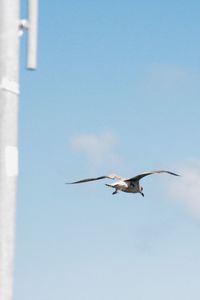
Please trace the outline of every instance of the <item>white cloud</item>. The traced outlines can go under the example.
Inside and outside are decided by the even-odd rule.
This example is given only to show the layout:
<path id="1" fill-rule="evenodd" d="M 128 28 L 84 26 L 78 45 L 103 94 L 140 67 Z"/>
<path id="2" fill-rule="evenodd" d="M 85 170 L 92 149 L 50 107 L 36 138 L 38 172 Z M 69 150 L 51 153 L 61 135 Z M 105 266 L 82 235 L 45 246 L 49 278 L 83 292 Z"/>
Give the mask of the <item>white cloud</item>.
<path id="1" fill-rule="evenodd" d="M 98 134 L 92 133 L 81 134 L 74 137 L 71 142 L 71 145 L 73 149 L 85 155 L 90 163 L 93 165 L 100 165 L 104 163 L 114 164 L 118 162 L 119 162 L 119 158 L 115 151 L 117 140 L 113 133 L 109 132 L 106 132 Z"/>
<path id="2" fill-rule="evenodd" d="M 171 195 L 185 205 L 185 207 L 197 217 L 200 218 L 200 162 L 196 162 L 188 165 L 182 168 L 180 180 L 178 180 L 175 182 L 171 181 L 170 183 L 169 190 Z"/>

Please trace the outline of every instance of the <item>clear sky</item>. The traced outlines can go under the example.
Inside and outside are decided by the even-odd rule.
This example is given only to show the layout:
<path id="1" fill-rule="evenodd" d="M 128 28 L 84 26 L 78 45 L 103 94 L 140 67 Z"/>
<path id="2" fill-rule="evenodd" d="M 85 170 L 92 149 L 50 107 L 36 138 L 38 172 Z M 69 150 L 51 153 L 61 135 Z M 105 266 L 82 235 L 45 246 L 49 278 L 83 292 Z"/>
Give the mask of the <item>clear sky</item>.
<path id="1" fill-rule="evenodd" d="M 176 300 L 199 300 L 200 290 L 200 144 L 199 132 L 200 128 L 200 4 L 199 0 L 137 1 L 128 0 L 122 1 L 107 0 L 95 1 L 44 1 L 40 3 L 38 67 L 36 72 L 25 71 L 25 35 L 21 45 L 21 88 L 19 122 L 20 169 L 17 208 L 15 283 L 15 300 L 134 300 Z M 153 175 L 142 180 L 145 196 L 122 193 L 112 196 L 112 190 L 104 186 L 105 181 L 75 186 L 65 185 L 65 182 L 92 176 L 97 176 L 114 173 L 127 177 L 131 177 L 141 172 L 158 168 L 179 172 L 183 177 L 177 178 L 167 175 Z"/>

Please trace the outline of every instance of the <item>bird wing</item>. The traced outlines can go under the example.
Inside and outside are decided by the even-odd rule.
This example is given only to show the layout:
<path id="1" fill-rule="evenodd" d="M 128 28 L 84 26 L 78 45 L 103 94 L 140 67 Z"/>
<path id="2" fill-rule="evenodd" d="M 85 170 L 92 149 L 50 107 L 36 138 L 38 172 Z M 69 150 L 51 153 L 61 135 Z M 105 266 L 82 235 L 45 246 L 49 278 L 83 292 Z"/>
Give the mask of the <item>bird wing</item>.
<path id="1" fill-rule="evenodd" d="M 122 180 L 123 181 L 127 179 L 116 174 L 111 174 L 106 177 L 112 179 Z"/>
<path id="2" fill-rule="evenodd" d="M 67 183 L 68 184 L 75 184 L 88 182 L 93 181 L 104 179 L 106 178 L 111 179 L 121 179 L 123 178 L 115 174 L 110 174 L 112 175 L 99 176 L 101 177 L 88 178 L 73 182 Z"/>
<path id="3" fill-rule="evenodd" d="M 154 174 L 161 173 L 167 173 L 171 175 L 177 176 L 181 176 L 177 174 L 169 171 L 161 170 L 155 170 L 153 171 L 145 172 L 136 176 L 133 177 L 125 180 L 127 183 L 127 181 L 132 182 L 136 182 L 143 178 L 143 177 Z"/>

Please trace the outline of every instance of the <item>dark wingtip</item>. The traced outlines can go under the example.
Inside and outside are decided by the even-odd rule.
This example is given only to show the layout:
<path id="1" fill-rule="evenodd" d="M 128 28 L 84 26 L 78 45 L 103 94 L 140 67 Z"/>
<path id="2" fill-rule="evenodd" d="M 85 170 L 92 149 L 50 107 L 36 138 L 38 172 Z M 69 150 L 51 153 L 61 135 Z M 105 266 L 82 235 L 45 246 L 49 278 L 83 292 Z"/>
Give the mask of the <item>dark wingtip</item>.
<path id="1" fill-rule="evenodd" d="M 180 175 L 179 174 L 168 171 L 169 174 L 176 176 L 182 176 Z"/>
<path id="2" fill-rule="evenodd" d="M 181 177 L 181 175 L 179 174 L 173 173 L 173 175 Z"/>

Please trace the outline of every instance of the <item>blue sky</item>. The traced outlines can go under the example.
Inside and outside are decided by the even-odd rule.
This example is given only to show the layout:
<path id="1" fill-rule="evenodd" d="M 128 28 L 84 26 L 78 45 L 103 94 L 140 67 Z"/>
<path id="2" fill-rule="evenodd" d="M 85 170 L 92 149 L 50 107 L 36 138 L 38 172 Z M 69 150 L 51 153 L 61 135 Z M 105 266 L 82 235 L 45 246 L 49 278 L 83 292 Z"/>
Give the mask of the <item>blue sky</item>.
<path id="1" fill-rule="evenodd" d="M 200 254 L 200 157 L 199 153 L 200 69 L 199 53 L 200 1 L 104 1 L 87 1 L 40 1 L 38 68 L 36 72 L 28 72 L 25 68 L 25 35 L 21 44 L 21 90 L 19 120 L 20 167 L 17 210 L 15 282 L 15 300 L 47 300 L 59 299 L 82 300 L 147 300 L 199 299 Z M 113 196 L 103 181 L 79 186 L 66 186 L 65 182 L 87 177 L 115 173 L 128 177 L 144 171 L 158 168 L 167 169 L 183 174 L 180 179 L 164 175 L 155 175 L 142 180 L 145 197 L 123 193 Z M 23 3 L 22 14 L 26 11 Z"/>

